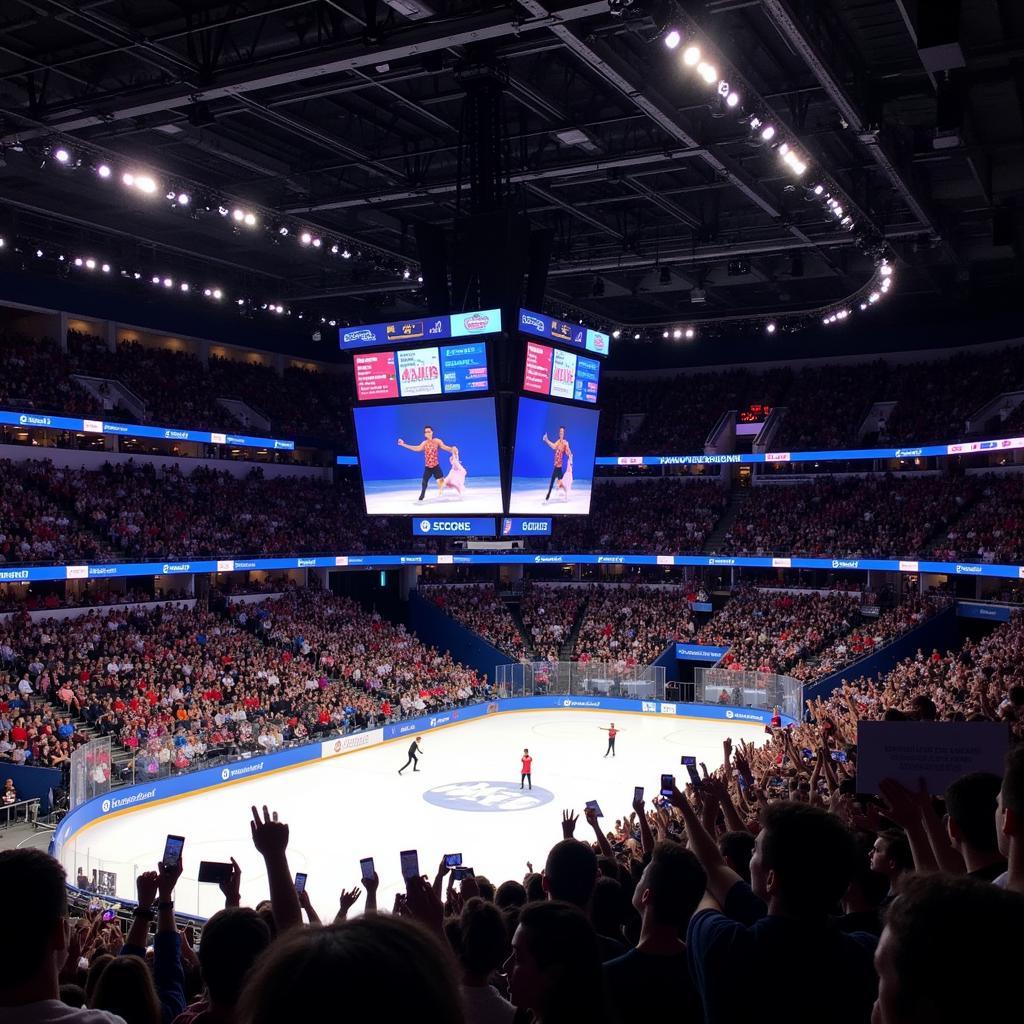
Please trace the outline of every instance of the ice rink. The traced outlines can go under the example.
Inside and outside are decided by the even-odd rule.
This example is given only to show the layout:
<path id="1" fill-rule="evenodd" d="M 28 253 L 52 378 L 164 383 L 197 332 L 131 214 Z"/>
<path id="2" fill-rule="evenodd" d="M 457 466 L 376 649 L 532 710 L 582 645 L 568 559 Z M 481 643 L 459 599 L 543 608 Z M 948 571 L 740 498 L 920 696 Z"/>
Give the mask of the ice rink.
<path id="1" fill-rule="evenodd" d="M 591 496 L 591 480 L 577 478 L 574 480 L 567 500 L 558 488 L 557 481 L 551 492 L 551 498 L 545 502 L 550 477 L 517 477 L 513 477 L 510 501 L 510 515 L 543 515 L 576 514 L 581 515 L 589 513 Z"/>
<path id="2" fill-rule="evenodd" d="M 527 859 L 540 871 L 550 846 L 561 839 L 561 810 L 572 807 L 580 816 L 575 836 L 588 840 L 593 834 L 581 815 L 586 800 L 597 799 L 609 829 L 616 818 L 629 814 L 634 785 L 644 785 L 647 799 L 657 794 L 662 771 L 685 779 L 679 756 L 689 753 L 712 768 L 721 762 L 723 738 L 763 740 L 763 725 L 625 713 L 609 719 L 607 711 L 508 712 L 438 729 L 423 735 L 420 772 L 397 775 L 412 737 L 403 737 L 381 745 L 103 820 L 79 832 L 61 853 L 69 879 L 79 867 L 117 872 L 117 895 L 134 898 L 136 873 L 156 866 L 167 833 L 185 835 L 184 872 L 176 894 L 178 911 L 209 916 L 224 905 L 218 887 L 195 882 L 200 860 L 226 861 L 233 856 L 242 867 L 243 902 L 251 906 L 268 895 L 262 860 L 253 847 L 249 830 L 250 804 L 266 805 L 290 825 L 289 862 L 293 871 L 309 872 L 308 889 L 314 906 L 326 921 L 334 917 L 339 890 L 360 884 L 359 858 L 373 856 L 380 880 L 379 905 L 389 910 L 401 883 L 399 851 L 417 848 L 421 872 L 432 878 L 443 853 L 462 852 L 465 863 L 495 882 L 524 876 Z M 520 757 L 525 746 L 534 757 L 534 791 L 519 793 Z M 606 734 L 599 729 L 612 719 L 619 730 L 617 756 L 605 758 Z M 364 908 L 362 896 L 352 913 Z"/>
<path id="3" fill-rule="evenodd" d="M 433 514 L 442 509 L 449 509 L 456 514 L 501 514 L 503 501 L 499 477 L 476 477 L 468 475 L 462 496 L 449 487 L 439 496 L 437 489 L 437 480 L 430 479 L 423 502 L 418 500 L 422 478 L 418 475 L 407 479 L 374 481 L 365 482 L 365 498 L 368 515 L 416 515 L 429 508 Z"/>

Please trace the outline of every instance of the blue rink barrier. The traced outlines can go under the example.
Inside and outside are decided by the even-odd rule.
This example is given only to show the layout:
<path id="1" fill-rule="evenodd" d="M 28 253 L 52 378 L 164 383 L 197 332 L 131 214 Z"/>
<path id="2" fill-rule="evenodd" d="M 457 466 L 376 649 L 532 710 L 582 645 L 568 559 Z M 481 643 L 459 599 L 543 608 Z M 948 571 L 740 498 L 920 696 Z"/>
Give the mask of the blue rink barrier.
<path id="1" fill-rule="evenodd" d="M 739 707 L 606 697 L 550 695 L 518 698 L 503 698 L 423 716 L 284 750 L 178 776 L 118 788 L 84 802 L 67 814 L 58 827 L 50 844 L 50 853 L 59 859 L 62 847 L 92 823 L 169 800 L 214 789 L 271 773 L 308 764 L 346 752 L 456 724 L 506 712 L 562 709 L 637 713 L 765 725 L 771 721 L 772 711 Z M 783 725 L 790 724 L 793 720 L 783 715 Z"/>
<path id="2" fill-rule="evenodd" d="M 360 568 L 375 569 L 408 566 L 467 565 L 622 565 L 815 569 L 851 571 L 883 571 L 1024 579 L 1024 566 L 988 563 L 961 563 L 900 559 L 811 558 L 782 556 L 733 556 L 670 554 L 533 554 L 505 552 L 498 554 L 388 554 L 293 557 L 212 558 L 184 561 L 11 567 L 5 563 L 0 570 L 0 582 L 17 582 L 217 573 L 253 570 L 278 570 L 312 568 Z"/>

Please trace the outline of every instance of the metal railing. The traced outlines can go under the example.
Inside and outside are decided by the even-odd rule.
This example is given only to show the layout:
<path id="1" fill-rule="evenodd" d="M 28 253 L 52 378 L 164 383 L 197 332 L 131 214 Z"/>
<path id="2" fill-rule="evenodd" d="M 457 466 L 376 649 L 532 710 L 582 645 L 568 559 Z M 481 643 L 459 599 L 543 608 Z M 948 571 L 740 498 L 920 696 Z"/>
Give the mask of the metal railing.
<path id="1" fill-rule="evenodd" d="M 112 745 L 110 735 L 95 738 L 73 750 L 71 756 L 69 791 L 70 808 L 74 808 L 93 797 L 109 791 L 111 787 L 112 763 Z"/>
<path id="2" fill-rule="evenodd" d="M 783 713 L 797 719 L 802 718 L 803 700 L 803 685 L 791 677 L 780 674 L 715 668 L 696 668 L 695 673 L 695 694 L 697 702 L 767 709 L 779 707 Z"/>
<path id="3" fill-rule="evenodd" d="M 623 662 L 601 661 L 577 662 L 559 661 L 517 663 L 495 666 L 496 682 L 502 696 L 517 697 L 536 695 L 595 695 L 642 699 L 665 699 L 665 668 L 661 666 L 631 666 Z"/>

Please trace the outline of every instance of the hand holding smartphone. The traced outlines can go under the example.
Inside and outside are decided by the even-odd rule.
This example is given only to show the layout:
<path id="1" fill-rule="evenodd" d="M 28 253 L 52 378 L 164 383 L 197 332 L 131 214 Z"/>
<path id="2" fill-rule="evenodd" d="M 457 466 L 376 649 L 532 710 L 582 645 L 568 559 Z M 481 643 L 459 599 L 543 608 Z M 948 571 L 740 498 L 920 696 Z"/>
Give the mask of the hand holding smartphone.
<path id="1" fill-rule="evenodd" d="M 232 871 L 232 866 L 230 863 L 202 861 L 199 866 L 198 881 L 201 883 L 207 883 L 222 884 L 230 879 Z"/>
<path id="2" fill-rule="evenodd" d="M 644 797 L 644 786 L 634 786 L 633 804 L 643 801 Z"/>
<path id="3" fill-rule="evenodd" d="M 297 872 L 295 876 L 295 882 L 294 882 L 296 893 L 301 895 L 305 890 L 306 883 L 308 875 L 307 873 Z"/>
<path id="4" fill-rule="evenodd" d="M 467 878 L 471 878 L 475 877 L 474 869 L 472 867 L 459 865 L 453 869 L 453 881 L 461 881 Z"/>
<path id="5" fill-rule="evenodd" d="M 409 850 L 400 852 L 400 859 L 402 875 L 403 879 L 407 880 L 419 877 L 418 854 L 416 850 Z"/>
<path id="6" fill-rule="evenodd" d="M 596 818 L 600 818 L 603 817 L 603 813 L 597 801 L 595 800 L 588 800 L 585 805 L 588 810 L 593 810 Z"/>
<path id="7" fill-rule="evenodd" d="M 361 877 L 363 881 L 372 881 L 375 874 L 375 871 L 373 858 L 362 858 L 360 862 Z"/>
<path id="8" fill-rule="evenodd" d="M 453 853 L 451 854 L 446 854 L 444 858 L 444 863 L 446 868 L 454 868 L 460 866 L 462 863 L 462 853 Z"/>
<path id="9" fill-rule="evenodd" d="M 661 774 L 661 786 L 660 793 L 662 797 L 669 798 L 672 796 L 675 788 L 675 779 L 674 775 L 668 774 Z"/>
<path id="10" fill-rule="evenodd" d="M 167 834 L 161 863 L 165 869 L 176 868 L 180 864 L 185 838 L 182 836 Z"/>

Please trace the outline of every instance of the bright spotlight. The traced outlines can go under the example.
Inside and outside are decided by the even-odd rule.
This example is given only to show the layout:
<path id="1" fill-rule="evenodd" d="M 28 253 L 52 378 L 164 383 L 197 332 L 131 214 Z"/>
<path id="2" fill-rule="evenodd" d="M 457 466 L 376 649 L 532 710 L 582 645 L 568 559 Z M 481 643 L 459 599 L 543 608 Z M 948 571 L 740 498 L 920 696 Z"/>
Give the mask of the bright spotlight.
<path id="1" fill-rule="evenodd" d="M 151 284 L 157 285 L 161 283 L 161 278 L 160 280 L 159 276 L 154 275 L 151 280 Z"/>
<path id="2" fill-rule="evenodd" d="M 41 249 L 37 249 L 35 253 L 36 257 L 38 258 L 42 258 L 44 254 L 42 250 Z"/>
<path id="3" fill-rule="evenodd" d="M 702 61 L 697 68 L 698 75 L 708 84 L 714 84 L 718 77 L 717 69 L 712 65 Z"/>
<path id="4" fill-rule="evenodd" d="M 726 105 L 731 108 L 735 108 L 739 102 L 739 95 L 735 92 L 730 92 L 726 98 Z"/>
<path id="5" fill-rule="evenodd" d="M 150 195 L 156 192 L 157 186 L 153 178 L 146 175 L 135 177 L 135 187 L 144 193 Z"/>
<path id="6" fill-rule="evenodd" d="M 182 192 L 177 194 L 177 201 L 179 205 L 186 206 L 190 203 L 190 197 L 186 192 Z"/>
<path id="7" fill-rule="evenodd" d="M 639 341 L 641 337 L 640 333 L 636 332 L 635 334 L 634 332 L 633 338 L 635 341 Z"/>
<path id="8" fill-rule="evenodd" d="M 820 184 L 818 184 L 814 187 L 813 191 L 816 196 L 821 196 L 824 191 L 824 187 Z"/>
<path id="9" fill-rule="evenodd" d="M 68 150 L 62 147 L 60 147 L 53 152 L 53 156 L 56 161 L 63 165 L 69 164 L 70 159 L 70 154 Z"/>
<path id="10" fill-rule="evenodd" d="M 691 327 L 686 329 L 685 334 L 686 339 L 691 340 L 695 337 L 695 329 Z"/>
<path id="11" fill-rule="evenodd" d="M 784 142 L 779 145 L 778 150 L 779 155 L 785 158 L 789 153 L 789 147 L 787 143 Z"/>
<path id="12" fill-rule="evenodd" d="M 247 212 L 244 216 L 244 222 L 246 225 L 251 227 L 256 225 L 257 218 L 253 213 Z"/>
<path id="13" fill-rule="evenodd" d="M 775 134 L 775 127 L 769 124 L 764 127 L 760 134 L 761 139 L 767 142 L 774 138 Z"/>
<path id="14" fill-rule="evenodd" d="M 683 61 L 686 66 L 693 67 L 700 61 L 701 53 L 699 47 L 692 45 L 683 50 Z"/>
<path id="15" fill-rule="evenodd" d="M 190 290 L 188 282 L 182 282 L 180 285 L 180 290 L 187 293 Z"/>
<path id="16" fill-rule="evenodd" d="M 621 335 L 621 331 L 617 329 L 612 332 L 612 336 L 614 339 L 618 339 Z"/>
<path id="17" fill-rule="evenodd" d="M 169 288 L 173 286 L 173 280 L 170 278 L 164 278 L 163 283 L 164 287 Z"/>
<path id="18" fill-rule="evenodd" d="M 313 237 L 312 243 L 315 248 L 320 248 L 322 244 L 321 239 L 317 237 Z"/>
<path id="19" fill-rule="evenodd" d="M 135 176 L 130 172 L 125 172 L 122 176 L 122 183 L 127 186 L 130 187 L 134 186 L 135 182 Z"/>
<path id="20" fill-rule="evenodd" d="M 404 280 L 408 280 L 410 278 L 411 274 L 410 270 L 406 267 L 403 271 L 402 276 Z"/>
<path id="21" fill-rule="evenodd" d="M 101 268 L 104 273 L 109 273 L 111 270 L 110 264 L 104 263 Z"/>
<path id="22" fill-rule="evenodd" d="M 717 92 L 720 96 L 725 97 L 729 95 L 730 91 L 730 87 L 728 82 L 724 80 L 718 81 Z"/>
<path id="23" fill-rule="evenodd" d="M 308 245 L 312 242 L 312 237 L 311 232 L 305 231 L 300 234 L 300 243 L 303 245 Z"/>
<path id="24" fill-rule="evenodd" d="M 215 300 L 219 300 L 223 298 L 223 293 L 221 289 L 215 288 L 213 291 L 213 297 Z"/>
<path id="25" fill-rule="evenodd" d="M 86 268 L 91 270 L 96 268 L 96 263 L 94 259 L 88 258 L 85 262 Z"/>
<path id="26" fill-rule="evenodd" d="M 341 253 L 342 258 L 347 260 L 347 259 L 351 258 L 351 253 L 346 247 Z"/>
<path id="27" fill-rule="evenodd" d="M 231 214 L 234 221 L 238 223 L 242 223 L 245 217 L 245 213 L 241 209 L 235 208 Z"/>
<path id="28" fill-rule="evenodd" d="M 676 30 L 672 30 L 665 36 L 664 41 L 665 45 L 668 49 L 673 50 L 679 46 L 681 41 L 681 34 Z"/>
<path id="29" fill-rule="evenodd" d="M 662 336 L 664 339 L 668 339 L 670 335 L 669 336 L 669 331 L 665 330 Z"/>
<path id="30" fill-rule="evenodd" d="M 892 273 L 892 267 L 887 264 L 883 264 L 880 268 L 880 274 L 884 277 L 889 277 Z"/>
<path id="31" fill-rule="evenodd" d="M 337 255 L 339 252 L 339 247 L 336 243 L 331 246 L 330 252 L 334 255 Z"/>
<path id="32" fill-rule="evenodd" d="M 289 232 L 288 226 L 282 226 L 278 229 L 278 233 L 282 236 L 287 236 Z"/>
<path id="33" fill-rule="evenodd" d="M 677 340 L 682 337 L 682 331 L 677 328 L 672 333 L 673 339 Z"/>
<path id="34" fill-rule="evenodd" d="M 875 303 L 879 301 L 881 296 L 879 292 L 875 291 L 870 294 L 868 299 L 869 303 Z"/>
<path id="35" fill-rule="evenodd" d="M 76 257 L 73 264 L 77 267 L 81 267 L 83 265 L 83 261 L 81 257 Z"/>
<path id="36" fill-rule="evenodd" d="M 766 332 L 769 334 L 774 334 L 776 330 L 776 324 L 773 322 L 769 322 L 766 326 Z"/>
<path id="37" fill-rule="evenodd" d="M 792 162 L 791 167 L 795 174 L 799 176 L 803 174 L 807 169 L 807 164 L 797 159 Z"/>
<path id="38" fill-rule="evenodd" d="M 111 169 L 107 164 L 102 164 L 97 167 L 97 173 L 100 178 L 107 179 L 111 176 Z"/>

